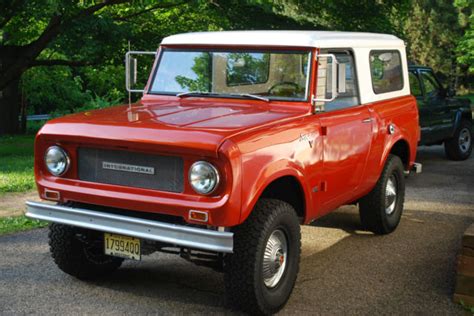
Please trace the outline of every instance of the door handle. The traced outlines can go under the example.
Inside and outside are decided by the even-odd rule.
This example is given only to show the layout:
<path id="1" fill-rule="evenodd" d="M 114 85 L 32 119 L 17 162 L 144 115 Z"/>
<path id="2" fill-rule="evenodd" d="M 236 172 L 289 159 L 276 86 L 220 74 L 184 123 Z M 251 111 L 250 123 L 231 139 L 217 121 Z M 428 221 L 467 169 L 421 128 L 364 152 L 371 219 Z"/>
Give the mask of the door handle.
<path id="1" fill-rule="evenodd" d="M 367 118 L 361 121 L 364 123 L 368 123 L 372 122 L 372 118 Z"/>

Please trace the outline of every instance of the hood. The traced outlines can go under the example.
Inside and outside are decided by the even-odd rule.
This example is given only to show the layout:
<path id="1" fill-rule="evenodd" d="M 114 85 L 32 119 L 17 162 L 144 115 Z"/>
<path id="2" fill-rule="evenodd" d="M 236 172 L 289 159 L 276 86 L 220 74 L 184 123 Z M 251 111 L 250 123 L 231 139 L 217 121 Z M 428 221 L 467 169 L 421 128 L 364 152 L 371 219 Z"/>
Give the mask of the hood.
<path id="1" fill-rule="evenodd" d="M 258 102 L 252 104 L 223 102 L 209 102 L 209 99 L 203 100 L 182 99 L 177 101 L 141 102 L 131 106 L 125 105 L 75 114 L 52 120 L 47 123 L 40 132 L 41 135 L 53 137 L 62 140 L 69 140 L 77 142 L 100 138 L 104 140 L 126 143 L 143 143 L 160 146 L 165 150 L 182 151 L 191 151 L 200 150 L 217 155 L 217 150 L 224 140 L 242 132 L 247 132 L 255 128 L 266 124 L 273 123 L 308 114 L 308 109 L 300 106 L 294 107 L 271 106 L 270 104 Z"/>

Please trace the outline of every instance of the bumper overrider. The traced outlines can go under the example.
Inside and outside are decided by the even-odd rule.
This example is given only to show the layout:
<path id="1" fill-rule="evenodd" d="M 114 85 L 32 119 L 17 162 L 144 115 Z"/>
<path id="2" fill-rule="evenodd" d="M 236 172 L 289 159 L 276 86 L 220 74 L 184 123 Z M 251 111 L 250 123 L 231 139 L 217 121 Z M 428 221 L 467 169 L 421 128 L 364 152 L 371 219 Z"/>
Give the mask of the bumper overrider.
<path id="1" fill-rule="evenodd" d="M 233 232 L 220 231 L 191 227 L 163 222 L 106 213 L 80 208 L 27 201 L 26 204 L 27 207 L 26 216 L 30 218 L 100 231 L 119 234 L 166 243 L 177 246 L 223 253 L 233 253 Z"/>

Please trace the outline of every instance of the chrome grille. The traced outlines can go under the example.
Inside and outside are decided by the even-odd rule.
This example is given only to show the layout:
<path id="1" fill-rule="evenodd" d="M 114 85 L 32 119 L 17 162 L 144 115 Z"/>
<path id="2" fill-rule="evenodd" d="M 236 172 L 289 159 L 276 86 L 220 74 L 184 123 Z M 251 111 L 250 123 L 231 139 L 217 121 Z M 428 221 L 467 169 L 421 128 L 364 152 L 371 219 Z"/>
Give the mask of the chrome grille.
<path id="1" fill-rule="evenodd" d="M 155 155 L 117 150 L 109 150 L 90 148 L 78 148 L 78 176 L 80 180 L 92 182 L 125 186 L 149 189 L 172 192 L 183 192 L 184 184 L 184 178 L 183 173 L 184 165 L 182 157 Z"/>

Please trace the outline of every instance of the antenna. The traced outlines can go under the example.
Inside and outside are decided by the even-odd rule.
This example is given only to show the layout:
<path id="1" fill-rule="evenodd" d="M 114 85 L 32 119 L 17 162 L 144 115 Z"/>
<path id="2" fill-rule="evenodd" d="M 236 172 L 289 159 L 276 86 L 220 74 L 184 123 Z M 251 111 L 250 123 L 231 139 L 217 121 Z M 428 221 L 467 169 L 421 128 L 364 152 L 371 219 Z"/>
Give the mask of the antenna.
<path id="1" fill-rule="evenodd" d="M 131 92 L 129 89 L 128 93 L 129 109 L 130 111 L 131 109 Z M 128 42 L 128 52 L 132 51 L 131 50 L 131 47 L 130 40 Z M 129 58 L 128 56 L 127 58 Z"/>

